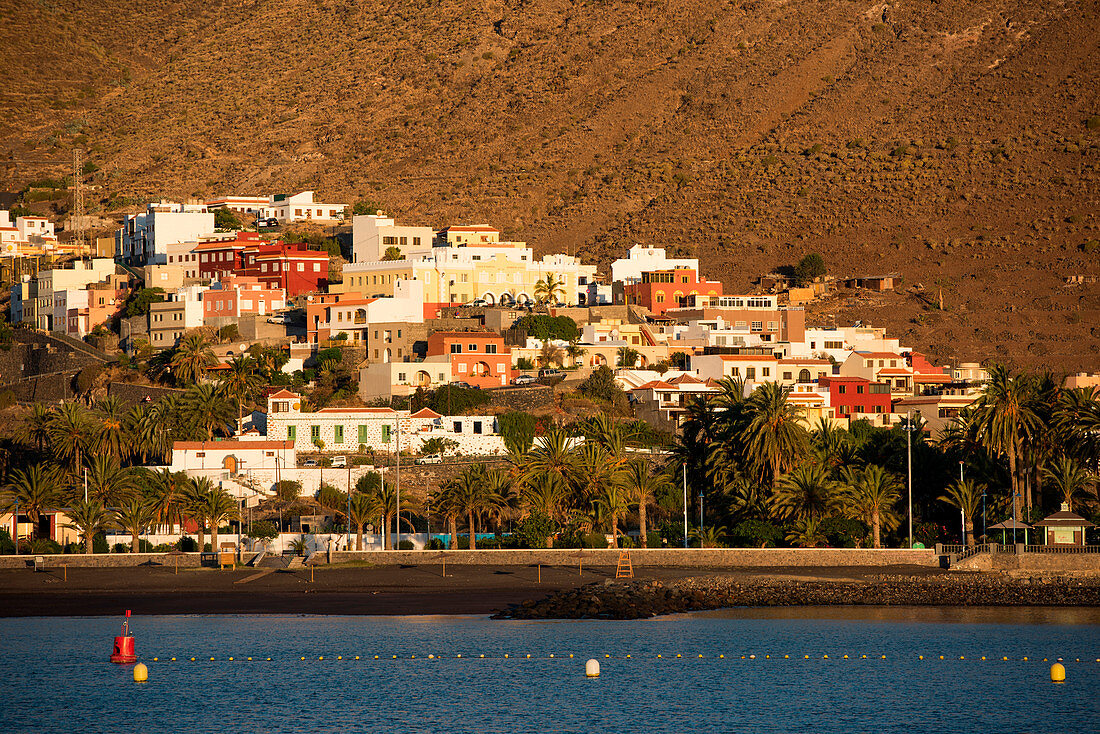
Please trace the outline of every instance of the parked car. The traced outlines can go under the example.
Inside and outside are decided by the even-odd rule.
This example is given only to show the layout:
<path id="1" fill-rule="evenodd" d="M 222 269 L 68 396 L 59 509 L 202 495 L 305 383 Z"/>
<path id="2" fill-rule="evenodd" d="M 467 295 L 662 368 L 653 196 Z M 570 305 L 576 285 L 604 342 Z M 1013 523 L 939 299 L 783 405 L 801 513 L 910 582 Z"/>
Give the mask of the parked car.
<path id="1" fill-rule="evenodd" d="M 488 303 L 486 300 L 478 298 L 479 299 L 475 299 L 471 302 L 471 306 L 478 307 L 484 307 L 488 305 Z"/>
<path id="2" fill-rule="evenodd" d="M 522 374 L 515 377 L 512 381 L 512 385 L 526 385 L 534 383 L 536 379 L 533 375 Z"/>
<path id="3" fill-rule="evenodd" d="M 442 463 L 443 455 L 438 453 L 417 458 L 415 461 L 416 464 L 437 464 Z"/>
<path id="4" fill-rule="evenodd" d="M 331 466 L 334 468 L 346 468 L 347 464 L 347 456 L 337 456 L 332 459 Z"/>
<path id="5" fill-rule="evenodd" d="M 270 217 L 272 218 L 263 218 L 257 219 L 256 224 L 257 228 L 275 228 L 279 226 L 278 218 Z"/>
<path id="6" fill-rule="evenodd" d="M 313 467 L 317 467 L 318 465 L 317 461 L 313 459 L 307 459 L 303 464 L 303 466 L 309 468 Z"/>
<path id="7" fill-rule="evenodd" d="M 466 382 L 460 381 L 450 383 L 450 386 L 465 389 L 476 389 L 475 387 Z"/>
<path id="8" fill-rule="evenodd" d="M 275 314 L 267 318 L 267 322 L 274 324 L 288 324 L 292 322 L 289 316 L 285 314 Z"/>
<path id="9" fill-rule="evenodd" d="M 539 378 L 564 378 L 564 374 L 561 370 L 550 368 L 544 368 L 539 370 Z"/>

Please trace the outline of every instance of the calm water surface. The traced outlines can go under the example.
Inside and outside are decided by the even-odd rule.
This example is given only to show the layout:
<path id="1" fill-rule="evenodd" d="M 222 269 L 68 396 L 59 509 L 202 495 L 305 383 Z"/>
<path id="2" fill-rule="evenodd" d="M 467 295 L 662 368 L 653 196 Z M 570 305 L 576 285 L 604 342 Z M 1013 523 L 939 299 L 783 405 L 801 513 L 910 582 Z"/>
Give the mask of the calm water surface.
<path id="1" fill-rule="evenodd" d="M 0 706 L 1 732 L 250 732 L 254 731 L 477 732 L 557 731 L 562 732 L 1095 732 L 1100 730 L 1100 610 L 1007 610 L 799 608 L 731 610 L 632 622 L 496 622 L 474 617 L 178 616 L 134 618 L 138 654 L 150 667 L 150 681 L 135 685 L 130 667 L 106 663 L 120 620 L 104 618 L 28 618 L 0 620 L 0 672 L 7 684 Z M 1066 658 L 1067 683 L 1052 685 L 1044 658 Z M 599 657 L 604 675 L 592 680 L 583 677 L 585 659 Z"/>

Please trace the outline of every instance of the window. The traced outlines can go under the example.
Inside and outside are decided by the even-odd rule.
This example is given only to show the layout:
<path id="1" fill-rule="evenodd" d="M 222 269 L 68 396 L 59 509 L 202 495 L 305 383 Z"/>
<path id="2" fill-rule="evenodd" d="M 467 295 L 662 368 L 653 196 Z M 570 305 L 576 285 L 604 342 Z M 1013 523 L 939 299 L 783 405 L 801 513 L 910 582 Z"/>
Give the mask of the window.
<path id="1" fill-rule="evenodd" d="M 462 353 L 462 348 L 461 344 L 453 343 L 450 346 L 450 353 L 455 354 Z"/>
<path id="2" fill-rule="evenodd" d="M 841 394 L 846 394 L 846 386 L 844 385 L 839 385 L 838 388 L 838 393 Z"/>
<path id="3" fill-rule="evenodd" d="M 768 330 L 770 331 L 774 331 L 778 330 L 778 322 L 774 321 L 769 321 L 768 324 Z"/>
<path id="4" fill-rule="evenodd" d="M 857 394 L 864 394 L 865 390 L 863 385 L 858 385 L 857 384 L 856 389 Z"/>
<path id="5" fill-rule="evenodd" d="M 735 366 L 731 368 L 731 376 L 738 376 L 740 375 L 740 371 L 739 367 Z"/>
<path id="6" fill-rule="evenodd" d="M 458 433 L 462 433 L 462 423 L 459 421 L 453 421 L 453 432 Z"/>
<path id="7" fill-rule="evenodd" d="M 468 347 L 468 352 L 477 352 L 477 345 L 475 344 L 469 344 Z"/>
<path id="8" fill-rule="evenodd" d="M 397 376 L 399 382 L 407 382 L 406 373 L 402 372 L 399 372 Z"/>
<path id="9" fill-rule="evenodd" d="M 358 427 L 358 443 L 363 444 L 367 444 L 369 437 L 369 426 L 365 424 L 360 424 Z"/>
<path id="10" fill-rule="evenodd" d="M 762 331 L 762 321 L 751 321 L 751 331 Z"/>
<path id="11" fill-rule="evenodd" d="M 485 347 L 485 354 L 497 354 L 498 345 L 494 344 L 486 344 Z"/>
<path id="12" fill-rule="evenodd" d="M 785 371 L 781 374 L 783 374 L 783 380 L 792 380 L 792 372 L 789 371 Z"/>
<path id="13" fill-rule="evenodd" d="M 296 441 L 296 426 L 291 425 L 287 427 L 287 439 L 290 441 Z"/>
<path id="14" fill-rule="evenodd" d="M 303 263 L 300 262 L 296 264 L 296 270 L 299 272 L 304 272 L 305 268 Z"/>
<path id="15" fill-rule="evenodd" d="M 313 271 L 315 272 L 319 272 L 321 271 L 320 264 L 318 263 L 314 263 L 313 266 Z"/>
<path id="16" fill-rule="evenodd" d="M 766 367 L 762 367 L 762 376 L 766 378 L 770 376 L 770 368 Z"/>
<path id="17" fill-rule="evenodd" d="M 473 434 L 482 434 L 482 421 L 473 421 Z"/>
<path id="18" fill-rule="evenodd" d="M 388 424 L 382 425 L 382 439 L 383 443 L 389 443 L 391 439 L 391 431 L 392 427 Z"/>
<path id="19" fill-rule="evenodd" d="M 334 444 L 340 444 L 344 443 L 344 425 L 336 425 L 334 428 Z"/>
<path id="20" fill-rule="evenodd" d="M 203 452 L 196 452 L 196 457 L 201 458 L 205 457 L 207 453 Z"/>
<path id="21" fill-rule="evenodd" d="M 320 425 L 311 425 L 311 441 L 315 441 L 320 439 Z"/>
<path id="22" fill-rule="evenodd" d="M 823 344 L 824 349 L 831 349 L 838 350 L 843 348 L 843 341 L 824 341 Z"/>
<path id="23" fill-rule="evenodd" d="M 746 367 L 746 379 L 749 380 L 755 379 L 756 371 L 754 367 Z"/>

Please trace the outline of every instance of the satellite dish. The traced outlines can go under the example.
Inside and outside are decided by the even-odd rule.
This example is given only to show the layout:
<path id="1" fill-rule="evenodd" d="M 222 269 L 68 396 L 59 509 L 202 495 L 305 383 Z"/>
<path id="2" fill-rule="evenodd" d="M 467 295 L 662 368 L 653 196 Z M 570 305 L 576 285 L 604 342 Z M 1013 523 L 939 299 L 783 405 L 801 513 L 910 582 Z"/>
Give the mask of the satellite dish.
<path id="1" fill-rule="evenodd" d="M 243 343 L 239 345 L 239 348 L 242 353 L 243 352 L 247 350 L 248 346 L 248 345 Z"/>

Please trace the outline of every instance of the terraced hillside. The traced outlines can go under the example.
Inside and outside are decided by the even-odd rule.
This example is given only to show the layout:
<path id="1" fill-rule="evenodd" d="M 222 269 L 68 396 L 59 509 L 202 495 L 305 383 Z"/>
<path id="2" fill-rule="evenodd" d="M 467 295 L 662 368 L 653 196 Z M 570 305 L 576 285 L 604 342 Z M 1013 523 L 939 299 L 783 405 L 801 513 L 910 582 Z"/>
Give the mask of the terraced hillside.
<path id="1" fill-rule="evenodd" d="M 707 273 L 740 290 L 758 274 L 819 250 L 835 275 L 899 271 L 905 291 L 872 299 L 838 298 L 814 308 L 818 321 L 858 319 L 887 326 L 910 342 L 944 358 L 998 357 L 1017 364 L 1065 370 L 1096 369 L 1100 350 L 1100 284 L 1065 285 L 1066 277 L 1100 274 L 1100 18 L 1097 3 L 990 0 L 985 2 L 703 1 L 353 2 L 349 0 L 287 0 L 277 3 L 230 0 L 202 5 L 99 0 L 93 11 L 74 0 L 37 0 L 0 10 L 0 150 L 0 188 L 14 191 L 52 170 L 40 160 L 69 159 L 73 145 L 86 147 L 97 166 L 95 200 L 110 208 L 149 195 L 183 196 L 313 188 L 328 200 L 374 200 L 403 219 L 427 222 L 490 221 L 542 250 L 567 249 L 605 262 L 636 241 L 702 257 Z"/>

